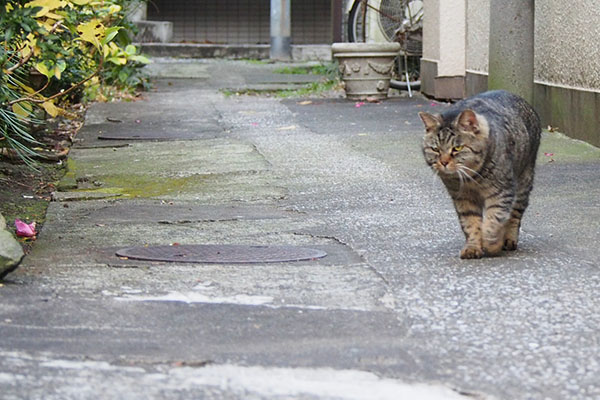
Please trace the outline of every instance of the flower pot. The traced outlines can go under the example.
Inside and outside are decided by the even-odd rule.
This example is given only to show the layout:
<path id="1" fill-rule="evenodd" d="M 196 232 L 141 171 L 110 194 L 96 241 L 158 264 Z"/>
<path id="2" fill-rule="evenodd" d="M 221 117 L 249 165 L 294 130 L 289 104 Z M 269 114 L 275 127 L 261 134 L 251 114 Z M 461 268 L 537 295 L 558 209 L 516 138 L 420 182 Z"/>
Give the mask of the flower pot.
<path id="1" fill-rule="evenodd" d="M 347 98 L 353 100 L 363 100 L 368 98 L 383 99 L 387 97 L 395 59 L 400 50 L 400 43 L 333 43 L 332 48 L 332 56 L 338 60 L 340 73 L 344 84 Z"/>

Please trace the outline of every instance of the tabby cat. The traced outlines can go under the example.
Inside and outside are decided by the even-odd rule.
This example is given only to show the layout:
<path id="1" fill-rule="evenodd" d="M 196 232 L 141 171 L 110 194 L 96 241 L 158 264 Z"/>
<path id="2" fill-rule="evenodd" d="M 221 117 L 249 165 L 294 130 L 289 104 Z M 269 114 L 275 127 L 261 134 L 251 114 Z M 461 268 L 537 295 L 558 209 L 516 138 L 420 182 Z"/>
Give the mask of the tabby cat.
<path id="1" fill-rule="evenodd" d="M 501 90 L 486 92 L 461 101 L 450 107 L 441 114 L 418 113 L 426 128 L 423 144 L 423 151 L 426 162 L 441 179 L 453 200 L 467 242 L 459 254 L 462 259 L 480 258 L 485 255 L 497 255 L 503 250 L 516 250 L 521 220 L 529 201 L 529 195 L 533 185 L 535 162 L 541 134 L 540 120 L 533 108 L 522 97 Z"/>

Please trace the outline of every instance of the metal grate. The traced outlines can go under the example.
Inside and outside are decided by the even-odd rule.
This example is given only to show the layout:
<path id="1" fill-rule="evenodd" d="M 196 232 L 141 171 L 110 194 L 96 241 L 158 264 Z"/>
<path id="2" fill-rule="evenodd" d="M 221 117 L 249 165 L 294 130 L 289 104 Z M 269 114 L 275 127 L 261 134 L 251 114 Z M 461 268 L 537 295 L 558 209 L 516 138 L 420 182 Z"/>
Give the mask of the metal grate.
<path id="1" fill-rule="evenodd" d="M 161 20 L 173 22 L 173 41 L 214 44 L 270 44 L 270 0 L 154 0 L 148 4 L 147 19 L 152 20 Z M 297 44 L 309 44 L 332 43 L 332 0 L 296 0 L 291 2 L 292 6 L 292 43 Z"/>
<path id="2" fill-rule="evenodd" d="M 318 259 L 324 257 L 328 254 L 322 250 L 293 246 L 263 246 L 241 245 L 182 245 L 172 246 L 165 245 L 161 246 L 144 246 L 121 249 L 116 252 L 116 256 L 139 260 L 173 262 L 196 263 L 220 263 L 224 264 L 241 263 L 264 263 L 297 261 Z"/>

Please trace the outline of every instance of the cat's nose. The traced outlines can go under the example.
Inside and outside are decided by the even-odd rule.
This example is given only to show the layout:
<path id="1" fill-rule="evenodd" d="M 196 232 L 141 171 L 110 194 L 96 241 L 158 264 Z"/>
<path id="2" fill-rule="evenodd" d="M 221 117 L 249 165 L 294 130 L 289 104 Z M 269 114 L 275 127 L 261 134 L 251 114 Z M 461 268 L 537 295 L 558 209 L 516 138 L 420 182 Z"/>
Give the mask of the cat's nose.
<path id="1" fill-rule="evenodd" d="M 449 161 L 450 160 L 446 159 L 442 158 L 441 160 L 440 158 L 440 164 L 445 167 L 448 165 Z"/>

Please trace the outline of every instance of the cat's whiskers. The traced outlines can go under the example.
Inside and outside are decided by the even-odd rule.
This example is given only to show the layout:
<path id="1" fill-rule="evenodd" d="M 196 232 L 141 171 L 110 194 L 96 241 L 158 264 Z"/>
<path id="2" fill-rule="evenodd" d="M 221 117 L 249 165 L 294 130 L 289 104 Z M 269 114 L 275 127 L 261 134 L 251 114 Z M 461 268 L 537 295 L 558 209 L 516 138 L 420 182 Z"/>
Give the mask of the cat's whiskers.
<path id="1" fill-rule="evenodd" d="M 456 172 L 460 182 L 460 186 L 461 190 L 465 182 L 464 177 L 468 177 L 465 172 L 458 168 L 457 167 Z"/>
<path id="2" fill-rule="evenodd" d="M 458 165 L 457 172 L 461 178 L 461 182 L 465 182 L 466 181 L 474 183 L 479 186 L 481 186 L 479 184 L 465 169 L 469 170 L 469 168 L 462 165 Z"/>
<path id="3" fill-rule="evenodd" d="M 483 177 L 476 171 L 464 165 L 461 165 L 461 168 L 466 170 L 474 175 L 478 176 L 478 177 L 483 179 Z M 469 177 L 474 181 L 473 175 Z"/>

